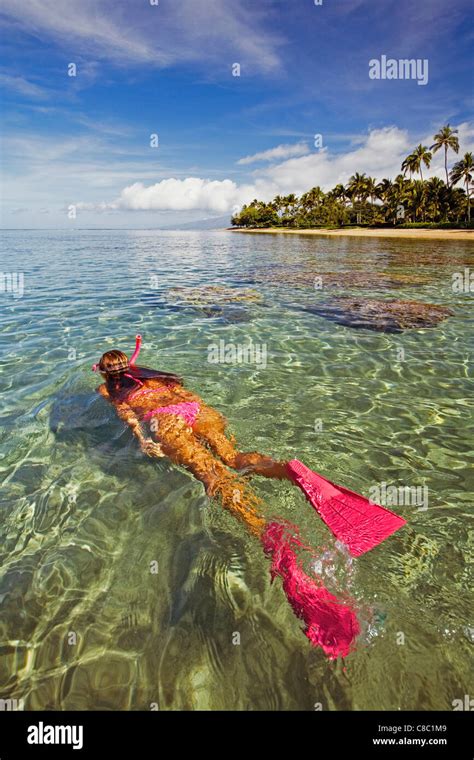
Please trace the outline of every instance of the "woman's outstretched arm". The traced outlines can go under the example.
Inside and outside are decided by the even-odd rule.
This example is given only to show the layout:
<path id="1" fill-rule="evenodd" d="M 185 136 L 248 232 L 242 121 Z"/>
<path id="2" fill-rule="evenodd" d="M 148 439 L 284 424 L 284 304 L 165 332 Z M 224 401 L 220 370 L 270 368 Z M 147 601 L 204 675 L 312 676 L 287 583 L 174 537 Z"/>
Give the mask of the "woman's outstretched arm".
<path id="1" fill-rule="evenodd" d="M 146 438 L 143 433 L 140 420 L 134 411 L 125 403 L 115 405 L 117 413 L 121 420 L 127 423 L 134 435 L 138 440 L 142 451 L 149 456 L 154 457 L 164 457 L 164 455 L 160 445 L 151 438 Z"/>
<path id="2" fill-rule="evenodd" d="M 117 413 L 121 420 L 125 422 L 130 428 L 132 432 L 139 442 L 141 450 L 150 457 L 165 457 L 160 445 L 151 438 L 147 438 L 143 433 L 140 420 L 131 407 L 125 403 L 120 404 L 114 404 Z M 110 396 L 104 384 L 98 388 L 98 392 L 110 401 Z"/>

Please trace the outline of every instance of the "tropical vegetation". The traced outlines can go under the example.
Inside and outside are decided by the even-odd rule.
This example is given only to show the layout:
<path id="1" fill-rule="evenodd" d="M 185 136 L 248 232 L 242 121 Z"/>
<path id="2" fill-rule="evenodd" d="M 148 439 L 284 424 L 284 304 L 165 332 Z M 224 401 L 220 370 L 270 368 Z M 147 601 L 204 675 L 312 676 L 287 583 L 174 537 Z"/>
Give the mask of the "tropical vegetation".
<path id="1" fill-rule="evenodd" d="M 459 142 L 456 131 L 447 124 L 435 135 L 432 147 L 420 144 L 402 161 L 401 172 L 393 179 L 384 178 L 379 181 L 358 171 L 350 177 L 346 185 L 338 184 L 326 193 L 317 185 L 299 197 L 293 194 L 283 196 L 277 195 L 270 203 L 255 199 L 232 217 L 232 225 L 242 227 L 290 227 L 294 228 L 337 227 L 352 225 L 365 225 L 470 226 L 474 167 L 473 154 L 468 152 L 448 170 L 448 151 L 459 154 Z M 446 177 L 446 181 L 436 176 L 427 179 L 423 179 L 423 169 L 429 169 L 433 154 L 443 150 Z"/>

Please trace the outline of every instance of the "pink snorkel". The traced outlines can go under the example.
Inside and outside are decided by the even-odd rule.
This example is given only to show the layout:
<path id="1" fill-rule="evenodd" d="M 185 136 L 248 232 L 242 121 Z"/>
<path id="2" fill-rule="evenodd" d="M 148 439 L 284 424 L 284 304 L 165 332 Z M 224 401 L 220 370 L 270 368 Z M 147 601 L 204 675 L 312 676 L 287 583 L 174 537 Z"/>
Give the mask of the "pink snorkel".
<path id="1" fill-rule="evenodd" d="M 139 333 L 137 336 L 136 334 L 136 343 L 134 352 L 131 358 L 129 363 L 130 367 L 133 367 L 136 362 L 137 359 L 141 349 L 141 345 L 142 337 Z"/>
<path id="2" fill-rule="evenodd" d="M 137 358 L 140 352 L 142 338 L 139 333 L 136 337 L 136 343 L 134 352 L 129 362 L 129 368 L 133 368 L 135 364 Z M 141 387 L 144 383 L 138 378 L 128 373 L 124 373 L 124 376 L 134 380 L 135 383 Z"/>

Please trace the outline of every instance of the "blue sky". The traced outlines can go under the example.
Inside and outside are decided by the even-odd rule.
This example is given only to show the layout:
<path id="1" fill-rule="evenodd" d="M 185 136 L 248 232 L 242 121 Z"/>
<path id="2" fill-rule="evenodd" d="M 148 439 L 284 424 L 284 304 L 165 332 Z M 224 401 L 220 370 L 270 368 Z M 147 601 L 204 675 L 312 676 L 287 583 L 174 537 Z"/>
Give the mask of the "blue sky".
<path id="1" fill-rule="evenodd" d="M 301 192 L 319 183 L 325 190 L 359 170 L 379 178 L 398 174 L 401 161 L 419 141 L 429 144 L 435 131 L 447 122 L 459 129 L 461 153 L 474 148 L 474 123 L 472 115 L 472 6 L 470 0 L 323 0 L 320 6 L 312 0 L 157 0 L 69 0 L 2 0 L 0 19 L 3 43 L 0 71 L 2 106 L 2 226 L 7 227 L 139 227 L 164 226 L 226 214 L 256 196 L 268 199 L 277 193 Z M 369 60 L 381 57 L 428 59 L 429 83 L 420 86 L 415 80 L 370 80 Z M 444 177 L 442 155 L 436 156 L 430 173 Z M 150 147 L 151 134 L 158 134 L 159 147 Z M 314 146 L 314 134 L 322 134 L 322 148 Z M 68 76 L 68 64 L 76 64 L 76 77 Z M 231 75 L 234 63 L 240 64 L 240 77 Z"/>

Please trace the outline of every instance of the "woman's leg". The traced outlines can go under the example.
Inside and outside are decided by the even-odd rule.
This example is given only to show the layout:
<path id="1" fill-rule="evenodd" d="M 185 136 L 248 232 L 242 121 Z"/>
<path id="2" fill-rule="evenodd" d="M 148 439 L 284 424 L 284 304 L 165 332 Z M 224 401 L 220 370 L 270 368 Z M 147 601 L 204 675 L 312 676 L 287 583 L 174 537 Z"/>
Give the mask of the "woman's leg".
<path id="1" fill-rule="evenodd" d="M 165 414 L 161 414 L 159 419 L 158 428 L 154 435 L 161 445 L 163 453 L 176 463 L 185 467 L 192 472 L 194 476 L 204 484 L 207 494 L 211 497 L 218 497 L 225 508 L 232 512 L 235 516 L 244 521 L 253 533 L 260 536 L 265 527 L 265 521 L 258 509 L 261 503 L 245 481 L 227 469 L 222 462 L 215 458 L 209 449 L 201 443 L 192 430 L 179 416 Z"/>
<path id="2" fill-rule="evenodd" d="M 203 406 L 193 426 L 194 433 L 209 446 L 216 455 L 227 465 L 233 469 L 247 473 L 257 474 L 265 477 L 281 479 L 289 479 L 286 462 L 279 462 L 257 452 L 242 453 L 237 450 L 233 441 L 228 438 L 225 433 L 226 422 L 220 413 L 209 407 Z"/>

